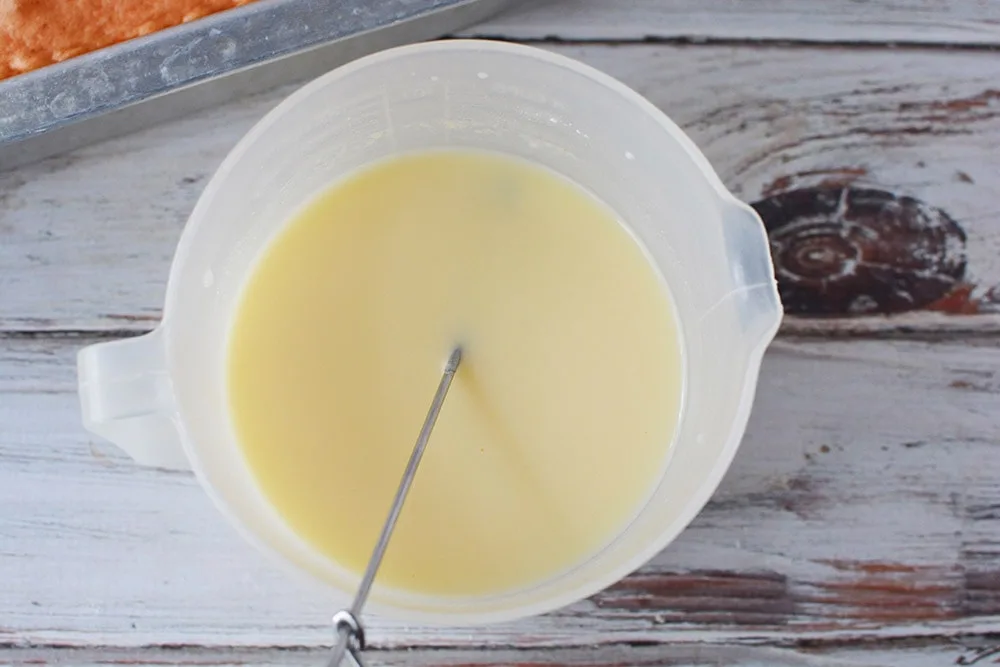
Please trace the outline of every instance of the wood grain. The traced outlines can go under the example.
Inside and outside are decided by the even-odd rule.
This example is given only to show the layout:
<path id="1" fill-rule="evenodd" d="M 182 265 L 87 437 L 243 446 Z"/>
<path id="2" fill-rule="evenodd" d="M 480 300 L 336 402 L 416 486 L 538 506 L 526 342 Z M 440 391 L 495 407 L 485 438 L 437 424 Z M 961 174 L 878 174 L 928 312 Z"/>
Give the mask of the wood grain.
<path id="1" fill-rule="evenodd" d="M 370 664 L 381 667 L 470 667 L 482 665 L 505 665 L 511 667 L 818 667 L 939 667 L 946 665 L 990 664 L 988 658 L 996 646 L 974 637 L 958 641 L 908 642 L 901 645 L 868 645 L 856 647 L 813 647 L 805 649 L 753 646 L 728 646 L 705 644 L 671 644 L 651 646 L 614 645 L 597 647 L 518 650 L 514 649 L 444 649 L 378 650 L 369 655 Z M 71 665 L 78 667 L 177 665 L 215 667 L 315 667 L 324 663 L 328 653 L 319 649 L 203 649 L 179 648 L 166 650 L 153 649 L 16 649 L 0 654 L 0 665 Z"/>
<path id="2" fill-rule="evenodd" d="M 741 452 L 712 502 L 680 538 L 639 572 L 590 599 L 541 619 L 468 630 L 373 623 L 374 665 L 572 665 L 582 667 L 685 665 L 926 667 L 997 663 L 1000 651 L 1000 427 L 996 422 L 1000 374 L 1000 59 L 1000 6 L 990 1 L 830 0 L 804 8 L 797 0 L 720 1 L 672 0 L 561 0 L 527 5 L 470 32 L 531 41 L 558 38 L 545 46 L 603 69 L 645 94 L 690 133 L 737 195 L 752 202 L 802 188 L 878 188 L 943 210 L 964 229 L 967 269 L 953 295 L 935 307 L 887 317 L 789 318 L 765 360 L 755 411 Z M 0 665 L 319 665 L 330 637 L 328 596 L 255 553 L 228 527 L 190 475 L 137 468 L 112 446 L 83 432 L 78 414 L 73 355 L 82 344 L 147 330 L 158 322 L 169 261 L 182 226 L 208 177 L 239 137 L 288 92 L 291 86 L 0 176 Z M 812 340 L 888 334 L 913 335 L 909 340 Z M 928 48 L 867 48 L 892 43 Z"/>
<path id="3" fill-rule="evenodd" d="M 802 42 L 856 44 L 860 43 L 946 45 L 1000 45 L 1000 5 L 989 1 L 881 0 L 873 2 L 857 2 L 850 0 L 827 0 L 809 3 L 808 8 L 799 0 L 756 0 L 752 2 L 736 0 L 625 0 L 543 0 L 526 3 L 463 33 L 470 36 L 485 36 L 519 40 L 600 40 L 617 41 L 676 40 L 698 42 L 717 40 L 755 41 L 768 40 Z"/>
<path id="4" fill-rule="evenodd" d="M 1000 59 L 988 53 L 782 48 L 570 45 L 552 49 L 592 64 L 631 85 L 676 119 L 702 148 L 730 188 L 747 202 L 798 187 L 851 183 L 915 197 L 953 217 L 967 234 L 966 292 L 951 310 L 964 314 L 976 303 L 974 317 L 919 313 L 897 318 L 871 317 L 837 321 L 787 320 L 785 332 L 870 334 L 891 331 L 1000 331 L 1000 142 Z M 208 176 L 242 134 L 288 92 L 287 88 L 0 176 L 0 330 L 138 331 L 148 329 L 158 320 L 170 258 L 184 222 Z"/>
<path id="5" fill-rule="evenodd" d="M 551 615 L 519 623 L 473 629 L 440 629 L 374 624 L 370 636 L 377 647 L 477 646 L 558 647 L 631 643 L 827 644 L 862 638 L 878 640 L 989 632 L 1000 624 L 1000 433 L 995 417 L 1000 391 L 1000 341 L 986 339 L 959 344 L 879 341 L 777 343 L 765 359 L 756 407 L 740 454 L 712 502 L 680 539 L 641 571 L 591 599 Z M 111 445 L 90 438 L 79 425 L 72 353 L 92 338 L 8 336 L 0 347 L 0 569 L 0 641 L 14 645 L 129 646 L 151 645 L 317 647 L 329 641 L 330 603 L 324 592 L 278 568 L 247 546 L 224 521 L 190 475 L 136 468 Z"/>

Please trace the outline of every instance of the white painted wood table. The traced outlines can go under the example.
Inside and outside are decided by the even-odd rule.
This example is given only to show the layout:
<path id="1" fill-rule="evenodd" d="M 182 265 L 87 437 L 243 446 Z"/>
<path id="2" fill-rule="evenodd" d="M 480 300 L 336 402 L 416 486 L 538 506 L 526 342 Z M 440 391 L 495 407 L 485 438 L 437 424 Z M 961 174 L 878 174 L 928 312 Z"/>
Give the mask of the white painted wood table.
<path id="1" fill-rule="evenodd" d="M 995 0 L 754 0 L 568 0 L 519 8 L 468 33 L 535 43 L 602 68 L 646 95 L 690 132 L 736 195 L 757 203 L 769 226 L 789 318 L 766 359 L 744 448 L 712 502 L 680 539 L 639 572 L 591 599 L 530 622 L 463 630 L 375 625 L 373 665 L 940 665 L 1000 664 L 1000 495 L 1000 3 Z M 331 637 L 325 595 L 275 569 L 227 527 L 190 475 L 137 468 L 111 446 L 89 437 L 79 425 L 73 355 L 82 344 L 146 331 L 158 320 L 169 260 L 183 223 L 206 179 L 239 136 L 291 89 L 284 88 L 0 176 L 0 664 L 319 665 Z"/>

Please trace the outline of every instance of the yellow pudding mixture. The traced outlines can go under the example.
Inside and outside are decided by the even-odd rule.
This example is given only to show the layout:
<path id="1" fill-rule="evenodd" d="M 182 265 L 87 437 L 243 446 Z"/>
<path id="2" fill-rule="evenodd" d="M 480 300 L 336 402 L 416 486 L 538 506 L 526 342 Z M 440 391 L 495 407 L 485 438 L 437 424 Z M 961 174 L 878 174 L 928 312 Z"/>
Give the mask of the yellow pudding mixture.
<path id="1" fill-rule="evenodd" d="M 232 422 L 247 461 L 261 490 L 295 532 L 332 560 L 359 574 L 366 565 L 452 346 L 461 344 L 465 353 L 377 578 L 379 584 L 418 593 L 461 596 L 503 592 L 537 583 L 586 559 L 612 540 L 640 510 L 662 472 L 679 413 L 682 378 L 680 344 L 667 288 L 640 246 L 609 209 L 576 185 L 531 163 L 486 152 L 438 151 L 400 156 L 364 169 L 327 190 L 292 218 L 264 251 L 245 287 L 232 325 L 227 358 L 227 380 Z"/>

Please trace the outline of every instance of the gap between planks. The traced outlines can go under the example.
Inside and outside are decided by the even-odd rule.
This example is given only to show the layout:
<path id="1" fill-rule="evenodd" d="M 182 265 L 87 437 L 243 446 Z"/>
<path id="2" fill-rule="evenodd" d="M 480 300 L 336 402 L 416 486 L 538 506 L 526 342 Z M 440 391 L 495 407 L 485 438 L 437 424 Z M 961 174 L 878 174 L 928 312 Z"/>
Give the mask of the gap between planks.
<path id="1" fill-rule="evenodd" d="M 842 342 L 848 340 L 869 340 L 966 343 L 971 345 L 1000 340 L 1000 321 L 992 315 L 959 317 L 947 316 L 926 318 L 919 316 L 887 319 L 861 318 L 854 319 L 846 318 L 819 319 L 815 318 L 785 318 L 776 336 L 776 341 L 817 341 Z M 151 327 L 143 329 L 116 329 L 96 330 L 76 329 L 0 330 L 0 341 L 33 340 L 79 340 L 81 345 L 140 336 L 154 331 Z M 912 321 L 912 326 L 907 326 L 906 321 Z"/>
<path id="2" fill-rule="evenodd" d="M 823 41 L 814 41 L 806 39 L 776 38 L 734 38 L 687 36 L 660 37 L 651 35 L 639 38 L 562 38 L 555 36 L 535 38 L 509 38 L 501 34 L 493 34 L 483 31 L 467 35 L 461 34 L 453 36 L 457 38 L 485 39 L 545 47 L 570 46 L 644 46 L 705 47 L 740 47 L 744 48 L 767 47 L 840 51 L 847 50 L 881 51 L 888 49 L 895 51 L 917 51 L 924 52 L 945 51 L 1000 52 L 1000 43 L 983 42 L 979 43 L 941 43 L 914 41 L 895 41 L 877 42 L 857 40 Z"/>
<path id="3" fill-rule="evenodd" d="M 669 643 L 649 645 L 611 644 L 576 648 L 542 649 L 495 648 L 485 649 L 457 649 L 375 650 L 368 655 L 371 663 L 387 667 L 465 667 L 499 665 L 514 667 L 623 667 L 680 667 L 868 667 L 939 667 L 950 664 L 970 665 L 990 656 L 1000 643 L 1000 636 L 981 635 L 952 640 L 918 640 L 865 642 L 842 646 L 780 647 Z M 328 655 L 327 650 L 312 648 L 241 648 L 159 647 L 153 646 L 136 649 L 101 647 L 82 649 L 47 647 L 0 649 L 0 665 L 72 665 L 76 667 L 105 667 L 109 665 L 129 665 L 135 667 L 173 665 L 196 667 L 267 667 L 280 665 L 287 667 L 319 667 Z"/>

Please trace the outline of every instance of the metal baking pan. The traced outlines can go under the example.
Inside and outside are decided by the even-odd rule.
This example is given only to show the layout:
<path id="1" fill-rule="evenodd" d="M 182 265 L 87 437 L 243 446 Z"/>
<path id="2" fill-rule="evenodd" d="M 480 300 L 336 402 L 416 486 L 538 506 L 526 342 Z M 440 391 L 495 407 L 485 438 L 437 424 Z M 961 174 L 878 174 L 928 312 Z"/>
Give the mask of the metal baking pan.
<path id="1" fill-rule="evenodd" d="M 512 1 L 508 0 L 263 0 L 71 59 L 0 82 L 0 171 L 24 164 L 285 83 L 310 79 L 344 62 L 384 48 L 441 36 L 485 19 Z"/>

